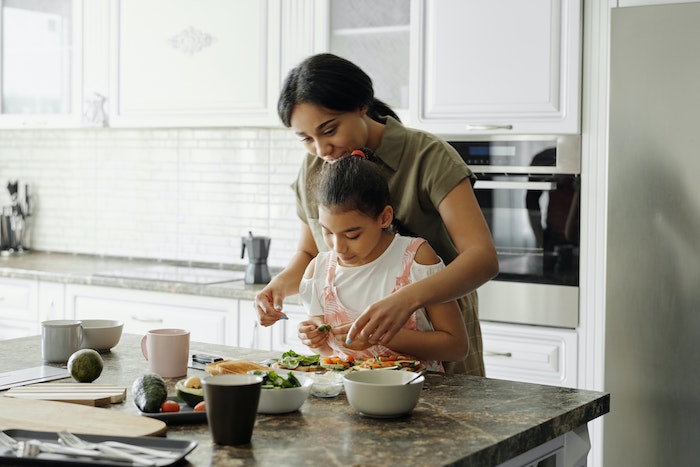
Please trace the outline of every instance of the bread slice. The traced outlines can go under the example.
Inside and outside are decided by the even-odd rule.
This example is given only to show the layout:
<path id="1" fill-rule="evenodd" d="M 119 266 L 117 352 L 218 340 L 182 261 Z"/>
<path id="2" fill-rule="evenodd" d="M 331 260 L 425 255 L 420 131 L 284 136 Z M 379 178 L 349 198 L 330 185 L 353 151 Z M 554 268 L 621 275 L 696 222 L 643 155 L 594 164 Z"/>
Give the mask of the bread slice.
<path id="1" fill-rule="evenodd" d="M 205 371 L 213 375 L 226 374 L 245 374 L 251 370 L 263 370 L 270 371 L 269 367 L 247 360 L 233 360 L 227 359 L 225 360 L 210 363 L 205 366 Z"/>

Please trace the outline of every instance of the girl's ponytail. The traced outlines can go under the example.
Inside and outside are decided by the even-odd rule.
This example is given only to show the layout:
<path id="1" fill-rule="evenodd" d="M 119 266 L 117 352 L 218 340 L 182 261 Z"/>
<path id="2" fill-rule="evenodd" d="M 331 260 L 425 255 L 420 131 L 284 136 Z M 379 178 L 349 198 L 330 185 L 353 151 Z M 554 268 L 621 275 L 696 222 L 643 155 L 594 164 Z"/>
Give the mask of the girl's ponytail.
<path id="1" fill-rule="evenodd" d="M 368 116 L 374 120 L 382 123 L 382 117 L 390 116 L 400 122 L 401 121 L 397 114 L 385 103 L 377 98 L 373 98 L 368 110 Z"/>

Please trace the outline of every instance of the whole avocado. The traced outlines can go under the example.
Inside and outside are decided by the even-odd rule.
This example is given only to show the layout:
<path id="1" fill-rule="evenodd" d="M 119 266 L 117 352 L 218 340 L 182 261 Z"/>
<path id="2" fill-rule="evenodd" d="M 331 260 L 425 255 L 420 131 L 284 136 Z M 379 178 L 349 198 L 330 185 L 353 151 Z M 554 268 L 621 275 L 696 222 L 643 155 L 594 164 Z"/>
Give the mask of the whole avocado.
<path id="1" fill-rule="evenodd" d="M 134 402 L 141 411 L 147 413 L 155 413 L 160 412 L 161 404 L 167 400 L 167 387 L 165 381 L 160 375 L 153 373 L 148 373 L 138 377 L 133 383 L 132 388 L 132 393 L 134 398 Z"/>

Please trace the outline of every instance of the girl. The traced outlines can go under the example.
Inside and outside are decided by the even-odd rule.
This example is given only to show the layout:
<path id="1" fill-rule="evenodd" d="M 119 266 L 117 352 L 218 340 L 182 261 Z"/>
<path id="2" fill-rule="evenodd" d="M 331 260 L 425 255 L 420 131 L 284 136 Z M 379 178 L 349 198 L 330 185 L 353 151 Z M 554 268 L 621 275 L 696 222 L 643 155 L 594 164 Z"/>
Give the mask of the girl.
<path id="1" fill-rule="evenodd" d="M 305 344 L 322 355 L 352 356 L 357 360 L 379 355 L 410 355 L 422 361 L 430 371 L 444 371 L 440 361 L 459 361 L 466 356 L 469 343 L 458 305 L 455 300 L 419 309 L 411 315 L 407 322 L 385 345 L 372 345 L 362 336 L 346 345 L 346 334 L 353 321 L 368 306 L 410 283 L 427 277 L 442 269 L 445 265 L 424 239 L 392 234 L 393 209 L 391 205 L 388 184 L 376 165 L 366 158 L 371 156 L 367 149 L 324 165 L 316 193 L 323 239 L 330 250 L 317 255 L 309 264 L 300 285 L 300 297 L 312 318 L 299 324 L 299 334 Z M 331 324 L 330 332 L 319 331 L 319 325 Z"/>

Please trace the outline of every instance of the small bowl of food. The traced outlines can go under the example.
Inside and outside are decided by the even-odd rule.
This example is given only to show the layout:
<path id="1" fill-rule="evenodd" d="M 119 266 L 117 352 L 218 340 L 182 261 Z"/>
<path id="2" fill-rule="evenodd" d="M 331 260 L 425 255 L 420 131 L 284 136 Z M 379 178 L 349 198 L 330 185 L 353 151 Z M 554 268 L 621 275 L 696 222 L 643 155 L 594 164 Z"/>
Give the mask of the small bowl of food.
<path id="1" fill-rule="evenodd" d="M 313 381 L 309 378 L 299 375 L 292 371 L 286 372 L 278 371 L 253 370 L 248 372 L 248 374 L 264 377 L 257 412 L 263 414 L 279 414 L 293 412 L 299 409 L 308 398 Z"/>
<path id="2" fill-rule="evenodd" d="M 108 351 L 119 343 L 122 334 L 123 326 L 123 321 L 100 319 L 83 319 L 81 323 L 83 335 L 81 346 L 82 349 L 92 349 L 100 352 L 104 352 Z"/>
<path id="3" fill-rule="evenodd" d="M 411 379 L 417 377 L 416 373 L 409 371 L 388 370 L 384 371 L 353 371 L 344 375 L 343 382 L 347 398 L 351 406 L 361 414 L 369 417 L 380 418 L 389 418 L 398 417 L 410 413 L 418 403 L 425 378 L 421 376 L 407 384 Z"/>
<path id="4" fill-rule="evenodd" d="M 329 398 L 338 396 L 342 392 L 344 387 L 343 382 L 343 372 L 333 371 L 329 371 L 325 373 L 311 374 L 307 377 L 313 380 L 313 384 L 311 386 L 311 394 L 316 397 Z"/>

